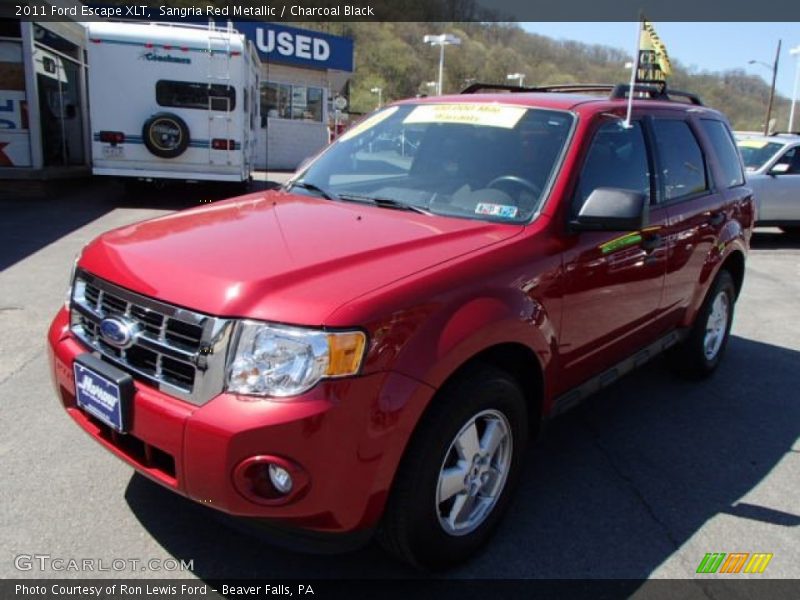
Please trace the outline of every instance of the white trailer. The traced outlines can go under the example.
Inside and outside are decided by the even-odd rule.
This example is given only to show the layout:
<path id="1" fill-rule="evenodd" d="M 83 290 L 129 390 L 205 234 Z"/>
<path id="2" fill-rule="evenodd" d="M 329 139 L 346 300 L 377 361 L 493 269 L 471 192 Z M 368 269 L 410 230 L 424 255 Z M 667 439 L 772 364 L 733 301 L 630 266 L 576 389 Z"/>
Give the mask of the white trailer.
<path id="1" fill-rule="evenodd" d="M 169 179 L 231 181 L 240 182 L 249 180 L 255 157 L 257 129 L 260 123 L 259 110 L 260 61 L 252 43 L 231 27 L 154 23 L 95 22 L 87 24 L 89 77 L 88 82 L 92 139 L 93 174 L 151 180 Z"/>

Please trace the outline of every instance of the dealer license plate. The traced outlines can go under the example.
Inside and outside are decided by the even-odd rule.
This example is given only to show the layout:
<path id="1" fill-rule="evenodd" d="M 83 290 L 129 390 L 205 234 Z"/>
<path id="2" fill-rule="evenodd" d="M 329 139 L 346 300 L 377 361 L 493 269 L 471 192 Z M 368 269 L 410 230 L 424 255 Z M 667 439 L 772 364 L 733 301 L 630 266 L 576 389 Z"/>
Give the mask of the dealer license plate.
<path id="1" fill-rule="evenodd" d="M 123 395 L 119 385 L 76 361 L 74 367 L 76 394 L 76 399 L 78 406 L 88 413 L 119 432 L 125 432 Z"/>

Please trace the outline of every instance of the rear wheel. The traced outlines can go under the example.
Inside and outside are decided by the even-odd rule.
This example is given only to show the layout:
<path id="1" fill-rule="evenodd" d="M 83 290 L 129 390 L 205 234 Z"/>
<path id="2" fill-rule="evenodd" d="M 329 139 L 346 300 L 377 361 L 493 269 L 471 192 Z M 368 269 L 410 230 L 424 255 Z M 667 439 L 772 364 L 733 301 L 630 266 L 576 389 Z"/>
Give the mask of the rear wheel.
<path id="1" fill-rule="evenodd" d="M 707 377 L 717 368 L 727 345 L 732 321 L 736 296 L 736 288 L 732 277 L 726 269 L 719 273 L 706 298 L 697 316 L 688 338 L 669 352 L 669 359 L 673 366 L 680 374 L 694 379 Z"/>
<path id="2" fill-rule="evenodd" d="M 497 369 L 483 366 L 450 383 L 440 393 L 418 427 L 398 472 L 379 533 L 379 539 L 386 549 L 400 558 L 417 566 L 432 569 L 442 568 L 465 560 L 487 542 L 502 516 L 519 473 L 528 434 L 526 403 L 522 390 L 511 376 Z"/>

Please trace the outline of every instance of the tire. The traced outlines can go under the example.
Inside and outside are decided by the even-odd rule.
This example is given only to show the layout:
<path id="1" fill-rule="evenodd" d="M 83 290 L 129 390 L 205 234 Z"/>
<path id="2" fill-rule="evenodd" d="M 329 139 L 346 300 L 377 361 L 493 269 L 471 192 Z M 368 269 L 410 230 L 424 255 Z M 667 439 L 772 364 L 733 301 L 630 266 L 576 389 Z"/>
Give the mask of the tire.
<path id="1" fill-rule="evenodd" d="M 386 550 L 403 560 L 423 569 L 437 570 L 462 562 L 483 546 L 492 535 L 505 510 L 519 475 L 528 438 L 527 408 L 524 395 L 518 383 L 504 371 L 488 366 L 480 366 L 442 388 L 418 426 L 399 468 L 377 537 Z M 471 447 L 478 450 L 478 455 L 460 450 Z M 463 513 L 457 514 L 456 503 L 463 508 Z M 493 445 L 494 452 L 480 452 Z M 446 471 L 451 475 L 449 480 L 443 477 Z M 482 454 L 481 463 L 474 460 Z"/>
<path id="2" fill-rule="evenodd" d="M 728 342 L 736 298 L 736 288 L 732 277 L 727 270 L 721 270 L 716 278 L 698 314 L 687 339 L 669 351 L 668 357 L 673 368 L 681 375 L 690 379 L 700 379 L 710 376 L 720 363 Z"/>
<path id="3" fill-rule="evenodd" d="M 168 159 L 175 158 L 184 153 L 190 142 L 190 133 L 185 121 L 175 114 L 163 112 L 155 114 L 145 121 L 142 131 L 143 142 L 149 151 L 157 157 Z"/>

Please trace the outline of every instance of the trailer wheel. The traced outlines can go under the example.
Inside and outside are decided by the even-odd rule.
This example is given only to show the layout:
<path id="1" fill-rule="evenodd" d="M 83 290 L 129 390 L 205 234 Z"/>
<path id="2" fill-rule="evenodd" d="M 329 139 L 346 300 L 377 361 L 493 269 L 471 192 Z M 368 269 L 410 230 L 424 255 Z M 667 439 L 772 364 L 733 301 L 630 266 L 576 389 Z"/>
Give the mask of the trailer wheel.
<path id="1" fill-rule="evenodd" d="M 174 158 L 179 156 L 187 149 L 190 139 L 190 133 L 185 121 L 178 116 L 171 113 L 157 113 L 150 117 L 144 124 L 142 134 L 144 144 L 151 153 L 161 158 Z"/>

